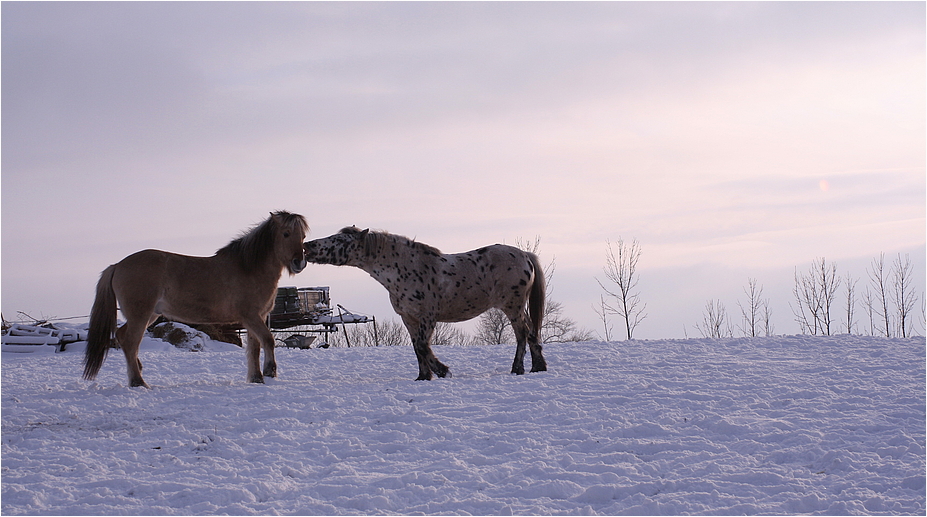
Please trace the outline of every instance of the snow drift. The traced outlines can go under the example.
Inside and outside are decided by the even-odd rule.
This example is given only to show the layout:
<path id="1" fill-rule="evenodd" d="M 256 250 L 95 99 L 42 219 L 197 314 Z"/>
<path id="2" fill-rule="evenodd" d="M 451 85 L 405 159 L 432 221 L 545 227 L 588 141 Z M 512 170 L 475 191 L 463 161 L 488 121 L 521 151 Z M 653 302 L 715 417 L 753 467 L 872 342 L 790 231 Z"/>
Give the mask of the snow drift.
<path id="1" fill-rule="evenodd" d="M 546 346 L 550 371 L 519 376 L 509 375 L 513 346 L 436 347 L 436 353 L 452 370 L 454 378 L 418 383 L 411 347 L 277 351 L 281 376 L 265 385 L 246 384 L 243 351 L 218 345 L 194 353 L 147 341 L 141 356 L 152 389 L 127 388 L 122 354 L 111 354 L 96 382 L 80 381 L 81 353 L 78 346 L 59 354 L 2 354 L 2 513 L 7 514 L 560 514 L 923 514 L 925 510 L 925 339 L 797 336 L 748 339 L 571 343 Z"/>

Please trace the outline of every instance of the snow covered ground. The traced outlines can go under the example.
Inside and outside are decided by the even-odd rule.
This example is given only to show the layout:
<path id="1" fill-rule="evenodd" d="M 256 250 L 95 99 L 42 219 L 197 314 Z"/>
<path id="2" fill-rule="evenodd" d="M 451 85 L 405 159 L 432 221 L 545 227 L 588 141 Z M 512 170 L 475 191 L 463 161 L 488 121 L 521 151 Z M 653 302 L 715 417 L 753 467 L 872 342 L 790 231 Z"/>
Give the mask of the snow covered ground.
<path id="1" fill-rule="evenodd" d="M 452 368 L 454 378 L 415 383 L 417 371 L 411 347 L 277 351 L 281 376 L 265 385 L 246 384 L 243 351 L 213 343 L 203 352 L 188 352 L 149 339 L 142 354 L 146 379 L 154 389 L 127 388 L 122 353 L 110 354 L 96 383 L 80 380 L 82 354 L 78 346 L 59 354 L 2 354 L 2 514 L 10 514 L 664 514 L 925 514 L 925 339 L 793 336 L 755 339 L 647 341 L 547 345 L 548 372 L 513 376 L 508 373 L 514 351 L 511 346 L 435 347 L 439 357 Z"/>

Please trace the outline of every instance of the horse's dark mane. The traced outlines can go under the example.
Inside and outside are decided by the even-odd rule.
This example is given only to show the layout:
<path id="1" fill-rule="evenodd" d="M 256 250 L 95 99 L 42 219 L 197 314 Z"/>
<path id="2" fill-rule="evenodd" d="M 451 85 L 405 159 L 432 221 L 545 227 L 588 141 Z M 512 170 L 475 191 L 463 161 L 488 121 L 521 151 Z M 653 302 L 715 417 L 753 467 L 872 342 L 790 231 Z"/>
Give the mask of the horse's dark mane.
<path id="1" fill-rule="evenodd" d="M 415 249 L 430 254 L 439 255 L 443 254 L 440 250 L 432 246 L 414 240 L 404 236 L 393 234 L 383 231 L 376 231 L 370 230 L 364 238 L 365 246 L 365 253 L 369 256 L 375 255 L 384 246 L 390 243 L 397 243 L 401 245 L 411 246 Z M 341 229 L 340 233 L 352 235 L 363 233 L 363 231 L 354 226 Z"/>
<path id="2" fill-rule="evenodd" d="M 244 270 L 251 271 L 257 268 L 266 259 L 268 254 L 273 253 L 275 234 L 278 227 L 277 218 L 281 219 L 280 225 L 291 230 L 302 229 L 304 233 L 308 230 L 308 224 L 303 216 L 285 211 L 271 212 L 270 218 L 248 230 L 224 247 L 217 251 L 216 255 L 225 255 L 237 258 Z"/>

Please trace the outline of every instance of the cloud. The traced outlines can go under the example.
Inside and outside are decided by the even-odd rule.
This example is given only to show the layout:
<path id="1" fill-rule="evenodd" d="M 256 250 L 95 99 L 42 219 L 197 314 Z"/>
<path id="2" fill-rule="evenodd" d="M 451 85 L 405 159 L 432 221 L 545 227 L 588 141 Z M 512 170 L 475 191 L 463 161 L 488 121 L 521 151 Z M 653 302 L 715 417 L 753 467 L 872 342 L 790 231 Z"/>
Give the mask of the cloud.
<path id="1" fill-rule="evenodd" d="M 4 7 L 4 93 L 23 102 L 7 103 L 4 120 L 22 130 L 11 132 L 6 161 L 70 158 L 75 153 L 150 157 L 160 150 L 210 149 L 221 141 L 246 145 L 299 133 L 309 137 L 338 134 L 346 138 L 417 126 L 430 127 L 502 115 L 517 116 L 543 109 L 555 112 L 583 103 L 595 106 L 603 97 L 623 100 L 616 106 L 624 109 L 647 97 L 687 99 L 730 79 L 735 71 L 773 64 L 765 79 L 784 75 L 774 68 L 786 61 L 796 67 L 828 58 L 847 59 L 831 41 L 849 44 L 863 56 L 885 51 L 884 34 L 891 28 L 892 41 L 915 39 L 924 31 L 902 17 L 923 6 L 876 9 L 865 6 L 717 6 L 604 4 L 532 5 L 467 4 L 426 5 L 212 4 L 81 4 L 8 7 Z M 638 130 L 648 131 L 646 121 L 636 121 Z M 724 96 L 736 102 L 736 91 Z"/>

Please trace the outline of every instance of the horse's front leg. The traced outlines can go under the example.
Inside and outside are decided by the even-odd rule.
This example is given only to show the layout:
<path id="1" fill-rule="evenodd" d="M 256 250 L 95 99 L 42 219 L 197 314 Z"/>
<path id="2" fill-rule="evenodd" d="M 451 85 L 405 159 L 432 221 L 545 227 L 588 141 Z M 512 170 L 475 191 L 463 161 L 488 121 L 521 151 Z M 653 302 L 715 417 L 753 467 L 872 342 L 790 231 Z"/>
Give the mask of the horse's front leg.
<path id="1" fill-rule="evenodd" d="M 263 375 L 267 377 L 276 378 L 277 376 L 277 364 L 275 358 L 275 343 L 272 333 L 268 330 L 267 334 L 262 340 L 262 345 L 264 353 L 263 370 Z"/>
<path id="2" fill-rule="evenodd" d="M 418 361 L 419 369 L 419 375 L 415 380 L 432 380 L 432 373 L 442 378 L 450 375 L 449 368 L 438 360 L 432 351 L 430 345 L 430 340 L 433 334 L 435 326 L 435 320 L 428 318 L 419 319 L 406 316 L 402 316 L 403 321 L 408 330 L 413 343 L 413 347 Z"/>
<path id="3" fill-rule="evenodd" d="M 272 377 L 276 377 L 276 364 L 273 352 L 273 337 L 266 325 L 262 321 L 247 323 L 244 325 L 248 332 L 248 339 L 246 352 L 247 358 L 248 382 L 255 383 L 264 383 L 264 376 Z M 265 354 L 264 369 L 263 374 L 259 367 L 260 357 L 260 352 L 263 347 Z"/>

